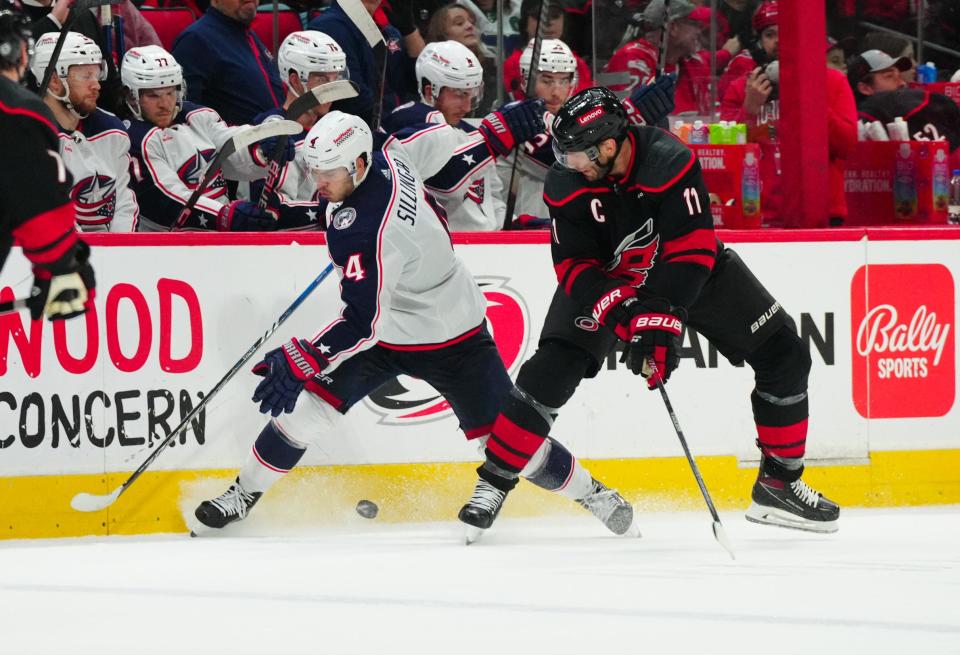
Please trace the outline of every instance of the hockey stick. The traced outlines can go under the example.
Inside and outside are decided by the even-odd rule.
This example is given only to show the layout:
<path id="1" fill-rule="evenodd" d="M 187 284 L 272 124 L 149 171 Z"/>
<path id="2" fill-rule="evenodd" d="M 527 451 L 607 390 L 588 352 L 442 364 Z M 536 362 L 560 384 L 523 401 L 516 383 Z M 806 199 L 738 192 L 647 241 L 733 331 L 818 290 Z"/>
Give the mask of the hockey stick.
<path id="1" fill-rule="evenodd" d="M 666 56 L 668 33 L 668 29 L 670 22 L 669 12 L 670 0 L 664 0 L 664 5 L 663 24 L 661 28 L 661 35 L 658 56 L 658 67 L 656 79 L 663 77 L 666 64 Z"/>
<path id="2" fill-rule="evenodd" d="M 552 0 L 540 0 L 539 13 L 530 66 L 525 92 L 527 100 L 534 94 L 536 76 L 538 71 L 542 40 Z M 518 143 L 514 152 L 503 226 L 503 230 L 511 230 L 513 222 L 513 214 L 516 206 L 519 182 L 516 175 L 519 156 L 522 145 Z"/>
<path id="3" fill-rule="evenodd" d="M 735 554 L 725 532 L 716 509 L 695 461 L 690 451 L 662 380 L 658 375 L 657 385 L 688 462 L 712 517 L 713 521 L 712 527 L 714 536 L 720 545 L 728 552 L 732 559 L 735 559 Z M 647 360 L 652 374 L 657 375 L 657 368 L 652 358 Z"/>
<path id="4" fill-rule="evenodd" d="M 39 88 L 39 94 L 42 99 L 45 95 L 68 33 L 82 13 L 96 7 L 107 5 L 120 5 L 124 0 L 76 0 L 75 4 L 70 8 L 59 35 Z"/>
<path id="5" fill-rule="evenodd" d="M 300 116 L 322 104 L 358 96 L 357 87 L 347 80 L 336 80 L 310 89 L 293 101 L 284 113 L 284 118 L 288 120 L 297 120 Z M 278 138 L 276 146 L 270 156 L 269 172 L 259 199 L 258 203 L 259 209 L 266 209 L 278 183 L 282 166 L 279 161 L 287 145 L 288 136 L 282 136 Z"/>
<path id="6" fill-rule="evenodd" d="M 304 290 L 262 336 L 258 338 L 235 364 L 198 404 L 130 476 L 124 483 L 109 494 L 104 495 L 81 492 L 75 495 L 69 504 L 74 510 L 84 512 L 95 512 L 109 507 L 132 485 L 174 439 L 189 426 L 190 422 L 229 381 L 302 303 L 323 281 L 334 270 L 332 261 L 322 271 Z"/>
<path id="7" fill-rule="evenodd" d="M 0 315 L 14 312 L 28 307 L 28 301 L 27 297 L 22 299 L 17 299 L 10 301 L 0 302 Z"/>
<path id="8" fill-rule="evenodd" d="M 373 51 L 374 57 L 374 64 L 378 79 L 374 80 L 374 102 L 371 123 L 375 130 L 380 127 L 386 73 L 387 57 L 387 48 L 385 39 L 372 17 L 360 0 L 339 0 L 340 6 L 364 37 Z"/>
<path id="9" fill-rule="evenodd" d="M 187 221 L 200 197 L 214 180 L 227 159 L 238 151 L 266 138 L 296 135 L 302 133 L 302 126 L 295 121 L 283 120 L 272 120 L 267 122 L 238 131 L 223 145 L 205 171 L 201 179 L 187 201 L 177 218 L 172 229 L 176 230 L 181 228 Z"/>

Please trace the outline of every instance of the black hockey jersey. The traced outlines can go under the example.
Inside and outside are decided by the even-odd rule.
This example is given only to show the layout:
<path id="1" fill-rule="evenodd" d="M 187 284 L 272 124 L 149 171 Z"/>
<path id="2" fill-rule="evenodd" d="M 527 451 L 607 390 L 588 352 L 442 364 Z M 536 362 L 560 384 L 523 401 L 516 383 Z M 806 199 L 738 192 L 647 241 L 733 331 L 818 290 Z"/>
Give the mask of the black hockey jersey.
<path id="1" fill-rule="evenodd" d="M 42 264 L 56 260 L 75 244 L 74 207 L 68 196 L 73 182 L 58 152 L 59 141 L 58 129 L 49 110 L 35 95 L 5 77 L 0 76 L 0 141 L 4 154 L 0 158 L 0 267 L 1 269 L 15 237 L 20 239 L 27 257 L 35 263 Z"/>
<path id="2" fill-rule="evenodd" d="M 628 286 L 638 289 L 638 294 L 667 298 L 674 305 L 689 307 L 697 297 L 715 262 L 718 246 L 709 205 L 709 197 L 697 158 L 689 148 L 669 133 L 653 127 L 636 126 L 629 128 L 627 139 L 632 151 L 627 173 L 621 177 L 588 182 L 581 174 L 555 164 L 547 174 L 544 197 L 552 219 L 552 254 L 559 283 L 570 297 L 585 308 L 591 308 L 603 294 L 618 287 Z"/>
<path id="3" fill-rule="evenodd" d="M 901 89 L 880 93 L 867 97 L 858 105 L 859 118 L 868 122 L 878 120 L 885 125 L 900 117 L 907 121 L 911 140 L 927 141 L 944 139 L 948 141 L 951 153 L 960 147 L 960 108 L 953 100 L 942 94 L 929 92 L 923 89 Z"/>

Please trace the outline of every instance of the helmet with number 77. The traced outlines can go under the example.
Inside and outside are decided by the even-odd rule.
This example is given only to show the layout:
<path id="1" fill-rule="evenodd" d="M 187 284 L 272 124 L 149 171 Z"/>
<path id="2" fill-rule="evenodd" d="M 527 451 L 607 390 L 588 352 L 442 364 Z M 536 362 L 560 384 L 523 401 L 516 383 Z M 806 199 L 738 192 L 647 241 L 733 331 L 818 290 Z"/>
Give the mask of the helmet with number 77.
<path id="1" fill-rule="evenodd" d="M 180 112 L 186 92 L 186 88 L 181 67 L 174 57 L 160 46 L 148 45 L 129 49 L 124 57 L 121 70 L 121 80 L 127 91 L 126 103 L 136 118 L 142 119 L 140 103 L 140 91 L 170 87 L 177 87 L 177 103 L 174 116 Z"/>

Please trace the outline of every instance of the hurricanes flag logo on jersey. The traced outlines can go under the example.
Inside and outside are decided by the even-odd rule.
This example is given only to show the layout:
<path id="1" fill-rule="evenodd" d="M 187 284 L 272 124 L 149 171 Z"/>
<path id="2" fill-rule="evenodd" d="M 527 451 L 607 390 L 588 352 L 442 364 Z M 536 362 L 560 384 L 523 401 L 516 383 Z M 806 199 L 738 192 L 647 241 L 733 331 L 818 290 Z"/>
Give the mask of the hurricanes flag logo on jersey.
<path id="1" fill-rule="evenodd" d="M 116 180 L 111 177 L 94 172 L 94 174 L 82 179 L 75 184 L 71 192 L 71 197 L 74 202 L 78 221 L 90 224 L 105 224 L 110 222 L 114 216 L 116 205 Z"/>
<path id="2" fill-rule="evenodd" d="M 631 286 L 640 287 L 646 282 L 649 270 L 653 267 L 659 246 L 659 235 L 654 232 L 653 218 L 647 220 L 641 228 L 625 237 L 615 251 L 613 260 L 605 269 L 615 276 L 628 282 Z"/>

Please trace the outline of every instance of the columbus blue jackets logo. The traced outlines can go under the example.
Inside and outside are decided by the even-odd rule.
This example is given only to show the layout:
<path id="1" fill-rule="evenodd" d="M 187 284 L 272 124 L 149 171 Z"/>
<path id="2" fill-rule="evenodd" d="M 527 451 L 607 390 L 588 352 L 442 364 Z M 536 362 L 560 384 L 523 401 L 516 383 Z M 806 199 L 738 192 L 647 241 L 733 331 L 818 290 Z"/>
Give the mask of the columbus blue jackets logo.
<path id="1" fill-rule="evenodd" d="M 615 251 L 614 258 L 605 269 L 613 275 L 628 282 L 631 286 L 640 287 L 645 283 L 648 276 L 648 272 L 654 265 L 659 246 L 659 235 L 654 232 L 653 219 L 646 220 L 643 226 L 623 239 Z"/>
<path id="2" fill-rule="evenodd" d="M 472 200 L 479 205 L 483 204 L 485 193 L 485 185 L 484 178 L 478 178 L 471 183 L 464 195 L 464 198 Z"/>
<path id="3" fill-rule="evenodd" d="M 348 228 L 356 221 L 357 213 L 355 209 L 351 207 L 347 207 L 337 212 L 332 219 L 332 224 L 335 229 L 340 230 Z"/>
<path id="4" fill-rule="evenodd" d="M 208 165 L 213 158 L 215 153 L 215 149 L 209 148 L 210 149 L 198 150 L 181 165 L 177 172 L 178 176 L 187 188 L 191 190 L 196 189 Z M 218 173 L 216 179 L 211 183 L 210 188 L 221 188 L 226 185 L 221 173 Z M 210 196 L 209 190 L 205 195 Z"/>
<path id="5" fill-rule="evenodd" d="M 530 337 L 529 311 L 522 297 L 517 291 L 508 286 L 509 278 L 489 277 L 477 277 L 477 281 L 487 301 L 486 315 L 488 327 L 507 370 L 512 374 L 524 360 Z M 424 381 L 405 376 L 400 376 L 370 394 L 363 402 L 369 409 L 380 416 L 379 423 L 387 425 L 412 425 L 445 419 L 452 416 L 452 410 L 446 400 Z"/>
<path id="6" fill-rule="evenodd" d="M 71 191 L 71 198 L 75 204 L 77 220 L 84 223 L 106 224 L 110 222 L 114 216 L 116 205 L 116 180 L 111 177 L 94 172 L 92 176 L 85 177 L 75 184 Z"/>

